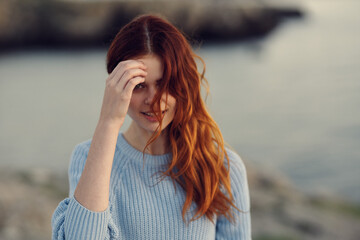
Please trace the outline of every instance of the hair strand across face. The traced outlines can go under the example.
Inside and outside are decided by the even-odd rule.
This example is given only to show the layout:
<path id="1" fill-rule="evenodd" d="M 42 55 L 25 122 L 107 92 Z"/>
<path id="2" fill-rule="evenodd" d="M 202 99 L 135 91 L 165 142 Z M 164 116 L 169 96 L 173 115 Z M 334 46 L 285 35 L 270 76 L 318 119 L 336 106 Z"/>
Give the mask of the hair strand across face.
<path id="1" fill-rule="evenodd" d="M 234 205 L 231 191 L 229 171 L 229 161 L 225 149 L 222 135 L 216 123 L 208 112 L 201 97 L 201 84 L 208 86 L 205 76 L 205 65 L 203 60 L 193 52 L 190 45 L 182 33 L 170 23 L 162 18 L 152 15 L 143 15 L 136 18 L 122 28 L 112 42 L 107 55 L 107 70 L 110 74 L 120 61 L 136 58 L 150 54 L 155 54 L 161 58 L 164 68 L 163 78 L 151 105 L 151 109 L 155 112 L 159 120 L 160 125 L 154 133 L 147 146 L 151 143 L 160 135 L 161 121 L 160 103 L 164 92 L 176 98 L 176 111 L 172 123 L 167 127 L 169 142 L 171 147 L 173 158 L 163 176 L 168 176 L 179 183 L 186 192 L 186 199 L 184 203 L 182 213 L 184 221 L 187 212 L 194 201 L 196 205 L 196 211 L 190 221 L 195 220 L 205 215 L 213 222 L 214 215 L 223 215 L 232 221 L 232 208 L 237 209 Z M 204 69 L 201 75 L 198 71 L 195 58 L 199 59 L 204 65 Z"/>

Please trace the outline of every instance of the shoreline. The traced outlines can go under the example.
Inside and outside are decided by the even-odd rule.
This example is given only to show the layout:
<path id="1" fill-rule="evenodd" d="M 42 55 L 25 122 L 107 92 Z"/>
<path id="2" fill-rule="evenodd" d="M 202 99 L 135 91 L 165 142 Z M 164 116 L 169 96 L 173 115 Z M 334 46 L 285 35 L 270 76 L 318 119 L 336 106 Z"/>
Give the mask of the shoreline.
<path id="1" fill-rule="evenodd" d="M 360 204 L 352 204 L 335 197 L 323 196 L 308 196 L 294 188 L 290 181 L 284 178 L 280 173 L 262 170 L 245 161 L 247 168 L 251 203 L 252 225 L 253 240 L 270 239 L 334 239 L 351 240 L 360 234 L 360 229 L 356 226 L 360 225 Z M 68 184 L 66 172 L 59 173 L 48 169 L 20 170 L 10 169 L 0 169 L 0 191 L 7 193 L 0 196 L 0 238 L 5 240 L 16 239 L 29 239 L 46 240 L 51 236 L 51 219 L 53 212 L 57 206 L 68 194 Z"/>
<path id="2" fill-rule="evenodd" d="M 46 47 L 82 48 L 97 47 L 107 47 L 115 35 L 122 26 L 139 14 L 154 13 L 165 17 L 192 39 L 194 45 L 198 42 L 214 42 L 239 41 L 264 37 L 285 20 L 289 18 L 302 18 L 305 14 L 298 6 L 271 4 L 260 1 L 233 1 L 222 3 L 195 1 L 175 1 L 171 2 L 165 1 L 110 1 L 102 2 L 54 1 L 34 0 L 24 2 L 20 0 L 5 0 L 0 3 L 1 12 L 0 17 L 0 50 L 6 50 L 19 48 Z"/>

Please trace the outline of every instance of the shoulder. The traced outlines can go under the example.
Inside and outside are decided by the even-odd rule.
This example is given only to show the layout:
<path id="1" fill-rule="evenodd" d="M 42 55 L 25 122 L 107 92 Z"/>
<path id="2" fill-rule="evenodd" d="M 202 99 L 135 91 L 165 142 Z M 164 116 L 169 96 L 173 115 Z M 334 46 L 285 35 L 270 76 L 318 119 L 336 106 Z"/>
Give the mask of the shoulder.
<path id="1" fill-rule="evenodd" d="M 243 176 L 241 177 L 246 177 L 246 168 L 244 163 L 241 157 L 235 151 L 228 148 L 225 149 L 228 156 L 229 161 L 229 165 L 230 173 L 231 178 L 236 177 L 233 175 Z M 227 161 L 225 164 L 227 165 Z M 225 160 L 226 162 L 226 159 Z"/>
<path id="2" fill-rule="evenodd" d="M 81 152 L 85 152 L 83 151 L 87 152 L 89 151 L 92 139 L 89 139 L 87 140 L 77 144 L 74 149 L 73 154 L 76 153 Z"/>
<path id="3" fill-rule="evenodd" d="M 71 159 L 69 169 L 69 173 L 71 173 L 75 171 L 82 171 L 83 168 L 85 164 L 90 147 L 91 143 L 91 139 L 84 141 L 76 145 L 73 150 L 71 155 Z"/>
<path id="4" fill-rule="evenodd" d="M 231 186 L 232 193 L 236 203 L 235 203 L 240 209 L 245 210 L 250 208 L 249 195 L 248 182 L 247 177 L 247 173 L 245 165 L 242 159 L 235 151 L 231 150 L 227 147 L 226 150 L 229 160 L 229 167 Z"/>
<path id="5" fill-rule="evenodd" d="M 233 203 L 237 209 L 232 209 L 232 214 L 234 221 L 230 221 L 223 216 L 224 215 L 218 217 L 216 227 L 216 239 L 251 239 L 251 228 L 250 205 L 250 201 L 248 185 L 245 165 L 243 161 L 239 155 L 234 151 L 226 147 L 226 152 L 228 156 L 231 186 L 232 198 Z M 225 160 L 225 165 L 227 165 L 228 160 Z"/>

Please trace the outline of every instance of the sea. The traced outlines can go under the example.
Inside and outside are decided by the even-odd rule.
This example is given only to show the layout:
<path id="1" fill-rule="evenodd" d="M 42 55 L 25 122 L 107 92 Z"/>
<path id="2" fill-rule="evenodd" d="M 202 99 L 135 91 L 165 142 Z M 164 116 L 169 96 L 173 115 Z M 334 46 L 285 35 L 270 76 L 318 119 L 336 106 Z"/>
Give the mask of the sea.
<path id="1" fill-rule="evenodd" d="M 360 204 L 360 13 L 360 0 L 302 0 L 298 2 L 305 14 L 304 18 L 287 20 L 265 38 L 231 43 L 205 43 L 194 51 L 206 61 L 206 77 L 210 86 L 210 94 L 207 99 L 209 110 L 221 129 L 226 142 L 236 150 L 246 163 L 255 165 L 265 171 L 280 173 L 290 180 L 299 190 L 312 194 L 333 194 Z M 105 63 L 106 49 L 65 51 L 54 50 L 30 50 L 8 53 L 0 55 L 0 168 L 47 169 L 66 172 L 71 152 L 76 144 L 92 137 L 99 115 L 106 76 Z M 128 118 L 124 128 L 130 123 Z"/>

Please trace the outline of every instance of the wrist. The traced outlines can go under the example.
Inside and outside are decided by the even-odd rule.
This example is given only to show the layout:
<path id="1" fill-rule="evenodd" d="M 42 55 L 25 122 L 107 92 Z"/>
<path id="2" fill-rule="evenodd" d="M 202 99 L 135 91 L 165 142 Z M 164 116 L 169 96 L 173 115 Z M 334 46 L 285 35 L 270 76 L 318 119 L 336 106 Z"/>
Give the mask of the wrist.
<path id="1" fill-rule="evenodd" d="M 124 120 L 124 119 L 113 120 L 107 119 L 102 119 L 100 118 L 97 125 L 97 128 L 107 128 L 105 129 L 113 130 L 118 132 L 123 124 Z"/>

